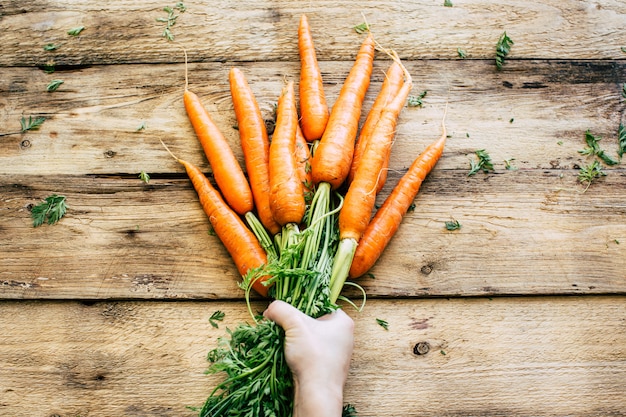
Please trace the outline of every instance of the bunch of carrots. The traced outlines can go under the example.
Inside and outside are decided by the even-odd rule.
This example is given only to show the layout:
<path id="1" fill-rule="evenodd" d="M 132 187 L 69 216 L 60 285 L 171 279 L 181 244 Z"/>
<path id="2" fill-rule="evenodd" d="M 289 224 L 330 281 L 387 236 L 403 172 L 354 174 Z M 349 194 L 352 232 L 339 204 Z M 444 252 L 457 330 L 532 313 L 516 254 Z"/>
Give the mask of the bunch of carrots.
<path id="1" fill-rule="evenodd" d="M 304 14 L 298 26 L 298 47 L 301 65 L 297 97 L 295 83 L 287 80 L 278 98 L 275 127 L 270 139 L 256 99 L 242 71 L 233 67 L 229 73 L 230 88 L 245 162 L 247 177 L 223 135 L 203 106 L 200 98 L 186 87 L 183 95 L 186 112 L 211 166 L 216 188 L 197 166 L 172 155 L 185 168 L 216 234 L 225 246 L 243 278 L 241 283 L 254 324 L 243 324 L 232 330 L 208 356 L 211 373 L 224 372 L 226 377 L 211 393 L 200 412 L 200 416 L 291 416 L 293 407 L 291 375 L 283 355 L 284 332 L 277 325 L 252 313 L 249 298 L 252 290 L 265 297 L 286 301 L 314 318 L 336 310 L 340 294 L 348 279 L 361 277 L 373 266 L 396 231 L 417 194 L 421 184 L 441 156 L 446 138 L 444 122 L 442 135 L 420 154 L 372 218 L 376 196 L 385 183 L 388 163 L 398 119 L 412 88 L 411 76 L 394 52 L 380 47 L 369 31 L 359 49 L 351 69 L 331 110 L 327 104 L 310 27 Z M 381 88 L 363 124 L 359 126 L 363 103 L 370 83 L 376 49 L 392 58 Z"/>

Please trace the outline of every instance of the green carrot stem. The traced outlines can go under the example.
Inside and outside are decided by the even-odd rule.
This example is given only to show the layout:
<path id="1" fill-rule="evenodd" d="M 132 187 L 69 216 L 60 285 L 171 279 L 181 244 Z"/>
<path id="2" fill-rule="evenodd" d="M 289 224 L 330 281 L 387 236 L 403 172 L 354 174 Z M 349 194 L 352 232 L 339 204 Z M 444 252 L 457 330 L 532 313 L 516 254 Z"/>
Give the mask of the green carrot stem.
<path id="1" fill-rule="evenodd" d="M 330 302 L 335 303 L 340 294 L 344 284 L 347 278 L 356 249 L 357 245 L 357 241 L 352 238 L 347 238 L 345 239 L 341 239 L 335 256 L 330 281 Z"/>

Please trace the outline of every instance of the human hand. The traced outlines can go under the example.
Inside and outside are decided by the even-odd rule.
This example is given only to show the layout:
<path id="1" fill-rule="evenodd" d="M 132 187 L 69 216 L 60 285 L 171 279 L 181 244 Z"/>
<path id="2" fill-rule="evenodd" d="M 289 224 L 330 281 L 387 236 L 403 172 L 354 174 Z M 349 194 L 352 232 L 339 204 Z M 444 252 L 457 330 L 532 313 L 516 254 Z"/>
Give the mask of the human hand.
<path id="1" fill-rule="evenodd" d="M 294 408 L 294 417 L 310 417 L 322 415 L 328 417 L 341 416 L 343 404 L 343 388 L 346 381 L 353 349 L 353 341 L 354 321 L 341 309 L 330 314 L 314 319 L 301 312 L 289 304 L 282 301 L 273 301 L 264 313 L 265 317 L 274 321 L 285 330 L 285 356 L 294 378 L 295 389 Z"/>

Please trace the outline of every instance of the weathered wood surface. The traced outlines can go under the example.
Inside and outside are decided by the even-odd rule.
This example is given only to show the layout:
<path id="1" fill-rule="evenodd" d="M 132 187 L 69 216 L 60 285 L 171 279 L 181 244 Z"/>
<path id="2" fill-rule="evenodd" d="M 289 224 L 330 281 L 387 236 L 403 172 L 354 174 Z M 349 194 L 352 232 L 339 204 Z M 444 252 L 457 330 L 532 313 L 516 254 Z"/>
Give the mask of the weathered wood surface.
<path id="1" fill-rule="evenodd" d="M 347 310 L 355 319 L 356 344 L 345 399 L 355 405 L 361 417 L 484 415 L 488 416 L 623 416 L 626 393 L 626 299 L 619 297 L 524 298 L 409 300 L 372 300 L 361 314 Z M 32 302 L 9 302 L 0 303 L 0 393 L 0 414 L 15 417 L 82 416 L 195 416 L 184 407 L 200 405 L 221 376 L 202 374 L 208 365 L 204 358 L 227 328 L 250 319 L 239 302 Z M 219 329 L 211 328 L 208 319 L 217 308 L 227 314 Z M 377 324 L 375 318 L 389 320 L 388 332 Z M 417 344 L 424 355 L 413 354 Z"/>
<path id="2" fill-rule="evenodd" d="M 297 20 L 306 12 L 316 33 L 316 47 L 321 61 L 350 60 L 359 39 L 350 28 L 363 22 L 362 12 L 383 44 L 392 44 L 404 59 L 456 58 L 458 47 L 465 49 L 471 58 L 492 58 L 499 35 L 506 30 L 516 42 L 512 57 L 590 59 L 623 58 L 620 47 L 626 44 L 626 5 L 621 1 L 528 1 L 516 0 L 496 2 L 485 0 L 452 2 L 455 7 L 443 7 L 443 0 L 354 2 L 350 1 L 234 1 L 186 2 L 187 11 L 181 14 L 172 30 L 176 37 L 177 45 L 158 41 L 165 25 L 155 20 L 168 15 L 161 10 L 168 3 L 154 0 L 140 2 L 114 1 L 95 3 L 88 1 L 37 0 L 33 1 L 5 0 L 0 7 L 0 35 L 3 42 L 2 66 L 34 66 L 53 62 L 57 65 L 75 65 L 183 62 L 179 45 L 186 45 L 193 61 L 277 61 L 298 59 L 295 45 Z M 86 26 L 78 39 L 68 38 L 66 31 L 77 26 Z M 42 46 L 49 43 L 62 44 L 53 54 L 43 50 Z"/>
<path id="3" fill-rule="evenodd" d="M 372 273 L 359 281 L 369 295 L 365 310 L 356 317 L 356 347 L 345 398 L 364 416 L 575 416 L 625 415 L 626 381 L 626 161 L 604 170 L 609 173 L 586 190 L 576 181 L 579 168 L 591 161 L 580 154 L 586 129 L 602 137 L 601 146 L 612 156 L 617 152 L 617 126 L 625 121 L 622 85 L 626 80 L 626 3 L 622 1 L 452 1 L 453 7 L 443 7 L 443 0 L 362 2 L 244 1 L 189 2 L 173 29 L 177 41 L 168 44 L 161 36 L 164 2 L 27 1 L 8 0 L 0 2 L 0 134 L 19 131 L 21 116 L 46 116 L 41 129 L 0 138 L 0 416 L 193 416 L 186 406 L 200 405 L 218 379 L 204 375 L 206 355 L 227 327 L 248 319 L 234 266 L 216 237 L 209 234 L 209 224 L 183 171 L 161 147 L 162 138 L 176 153 L 211 171 L 186 117 L 181 100 L 185 69 L 181 45 L 189 51 L 189 88 L 198 93 L 242 161 L 227 80 L 228 69 L 235 64 L 243 69 L 268 120 L 284 79 L 297 77 L 296 23 L 303 12 L 310 16 L 329 103 L 333 103 L 362 38 L 351 29 L 366 16 L 381 43 L 398 51 L 415 80 L 414 94 L 427 91 L 423 107 L 403 110 L 391 159 L 390 179 L 378 200 L 382 200 L 416 155 L 438 135 L 445 103 L 449 138 L 444 155 L 422 187 L 416 203 Z M 51 193 L 66 194 L 71 209 L 58 225 L 32 228 L 29 209 Z M 496 172 L 468 177 L 469 159 L 478 148 L 489 151 Z M 497 38 L 504 30 L 516 41 L 502 71 L 493 62 Z M 389 61 L 379 52 L 365 108 L 372 104 Z M 228 315 L 218 331 L 209 326 L 208 317 L 218 308 Z M 444 222 L 455 218 L 463 225 L 460 231 L 446 232 Z M 426 355 L 414 355 L 413 348 L 424 341 L 431 347 Z M 65 81 L 55 93 L 44 91 L 53 78 Z M 68 28 L 86 26 L 78 38 L 66 35 Z M 136 178 L 141 170 L 153 176 L 148 185 Z M 389 332 L 376 325 L 375 317 L 390 321 Z M 52 52 L 42 49 L 49 42 L 60 46 Z M 468 59 L 459 59 L 457 47 L 467 51 Z M 42 68 L 54 64 L 52 75 Z M 505 159 L 516 169 L 505 169 Z"/>
<path id="4" fill-rule="evenodd" d="M 573 168 L 586 160 L 577 152 L 584 147 L 584 132 L 588 129 L 604 138 L 602 145 L 615 155 L 617 130 L 625 109 L 620 85 L 626 77 L 626 61 L 510 61 L 504 71 L 497 71 L 492 61 L 444 60 L 407 61 L 415 83 L 414 95 L 427 91 L 423 107 L 406 108 L 401 115 L 391 163 L 394 169 L 406 168 L 422 148 L 439 136 L 441 119 L 447 100 L 449 104 L 446 126 L 451 136 L 438 168 L 468 170 L 468 156 L 477 149 L 487 148 L 498 169 L 504 169 L 504 159 L 515 158 L 514 165 L 523 169 Z M 35 68 L 0 68 L 0 107 L 2 114 L 0 133 L 19 131 L 21 116 L 42 116 L 48 119 L 39 131 L 0 138 L 0 174 L 98 174 L 183 172 L 158 141 L 162 139 L 179 155 L 209 169 L 183 107 L 184 65 L 116 65 L 73 69 L 47 74 Z M 189 68 L 190 88 L 199 95 L 242 162 L 242 155 L 228 83 L 228 72 L 232 65 L 239 65 L 246 74 L 265 117 L 270 118 L 285 77 L 297 80 L 299 73 L 298 63 L 228 63 L 191 64 Z M 328 101 L 332 105 L 350 68 L 350 63 L 323 63 Z M 362 120 L 376 96 L 390 61 L 379 53 L 364 109 Z M 52 79 L 62 79 L 65 83 L 54 93 L 45 93 L 46 86 Z M 135 131 L 144 121 L 148 128 L 140 132 Z"/>
<path id="5" fill-rule="evenodd" d="M 413 211 L 408 214 L 393 241 L 372 271 L 375 277 L 359 280 L 370 296 L 410 296 L 532 294 L 626 293 L 624 245 L 626 234 L 625 172 L 613 172 L 582 194 L 573 170 L 550 171 L 532 170 L 507 171 L 478 178 L 468 178 L 464 170 L 437 170 L 424 184 Z M 4 203 L 0 227 L 3 235 L 0 278 L 0 294 L 6 298 L 241 298 L 236 268 L 216 236 L 209 235 L 210 226 L 187 179 L 151 180 L 147 186 L 135 178 L 3 176 L 0 192 Z M 56 225 L 33 228 L 27 206 L 59 190 L 67 196 L 71 208 L 65 218 Z M 448 232 L 443 224 L 453 217 L 463 225 L 460 231 Z"/>

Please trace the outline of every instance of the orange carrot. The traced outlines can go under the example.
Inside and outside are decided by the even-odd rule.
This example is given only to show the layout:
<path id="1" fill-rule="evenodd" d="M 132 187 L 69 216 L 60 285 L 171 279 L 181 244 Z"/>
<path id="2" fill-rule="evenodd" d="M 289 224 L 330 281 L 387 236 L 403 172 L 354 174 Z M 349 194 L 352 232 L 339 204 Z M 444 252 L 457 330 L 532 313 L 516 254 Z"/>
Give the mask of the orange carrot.
<path id="1" fill-rule="evenodd" d="M 307 141 L 313 141 L 321 138 L 329 118 L 329 110 L 326 101 L 323 86 L 321 71 L 318 64 L 313 40 L 309 24 L 306 15 L 302 15 L 300 21 L 298 32 L 298 44 L 301 66 L 299 90 L 300 102 L 300 122 L 303 134 Z"/>
<path id="2" fill-rule="evenodd" d="M 269 173 L 270 177 L 270 206 L 275 220 L 282 226 L 291 223 L 299 224 L 304 216 L 306 207 L 302 182 L 299 177 L 295 153 L 295 142 L 298 120 L 293 81 L 289 81 L 284 88 L 278 101 L 276 123 L 270 146 Z"/>
<path id="3" fill-rule="evenodd" d="M 305 138 L 299 125 L 298 124 L 296 131 L 295 153 L 299 176 L 304 188 L 305 198 L 308 193 L 313 193 L 313 188 L 312 177 L 310 165 L 310 161 L 311 155 L 309 145 Z"/>
<path id="4" fill-rule="evenodd" d="M 218 127 L 216 126 L 197 95 L 185 88 L 184 101 L 186 111 L 211 166 L 216 183 L 228 204 L 239 214 L 242 215 L 254 209 L 254 202 L 250 187 L 241 167 L 228 143 Z"/>
<path id="5" fill-rule="evenodd" d="M 444 121 L 442 119 L 442 134 L 439 139 L 429 145 L 415 160 L 407 172 L 401 179 L 371 221 L 360 240 L 357 247 L 349 273 L 349 278 L 356 278 L 366 273 L 376 262 L 395 233 L 416 196 L 423 181 L 436 164 L 443 152 L 447 135 Z"/>
<path id="6" fill-rule="evenodd" d="M 386 73 L 381 89 L 368 113 L 366 119 L 361 128 L 356 144 L 350 172 L 347 181 L 349 185 L 352 182 L 358 165 L 370 139 L 372 133 L 379 119 L 383 109 L 397 94 L 404 82 L 403 76 L 404 74 L 402 67 L 398 62 L 393 61 Z M 377 189 L 377 194 L 383 186 L 385 182 L 387 174 L 387 159 L 384 168 L 379 177 Z"/>
<path id="7" fill-rule="evenodd" d="M 411 80 L 408 79 L 393 100 L 382 109 L 378 122 L 373 130 L 367 147 L 364 152 L 353 181 L 350 185 L 344 199 L 344 203 L 339 215 L 339 225 L 340 239 L 352 238 L 358 242 L 369 223 L 375 203 L 377 185 L 395 135 L 398 117 L 406 101 L 412 86 Z"/>
<path id="8" fill-rule="evenodd" d="M 236 117 L 238 122 L 238 128 L 248 176 L 257 213 L 262 224 L 272 235 L 280 232 L 280 225 L 275 221 L 270 208 L 269 159 L 269 141 L 266 127 L 257 102 L 243 72 L 238 67 L 230 69 L 229 76 L 230 88 Z"/>
<path id="9" fill-rule="evenodd" d="M 336 190 L 346 179 L 350 170 L 361 111 L 363 101 L 368 88 L 372 71 L 375 48 L 374 36 L 369 33 L 360 48 L 352 68 L 347 77 L 336 101 L 332 108 L 327 126 L 312 158 L 312 174 L 314 183 L 328 182 Z"/>
<path id="10" fill-rule="evenodd" d="M 208 217 L 213 229 L 231 256 L 240 274 L 244 276 L 251 270 L 261 267 L 267 263 L 266 253 L 259 243 L 256 237 L 239 216 L 224 200 L 218 190 L 216 190 L 208 179 L 196 165 L 176 157 L 170 152 L 173 157 L 184 167 L 198 195 L 201 204 L 205 213 Z M 252 283 L 253 289 L 263 296 L 268 296 L 268 287 L 262 284 L 270 277 L 262 277 Z"/>

